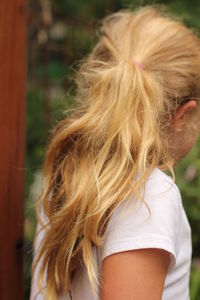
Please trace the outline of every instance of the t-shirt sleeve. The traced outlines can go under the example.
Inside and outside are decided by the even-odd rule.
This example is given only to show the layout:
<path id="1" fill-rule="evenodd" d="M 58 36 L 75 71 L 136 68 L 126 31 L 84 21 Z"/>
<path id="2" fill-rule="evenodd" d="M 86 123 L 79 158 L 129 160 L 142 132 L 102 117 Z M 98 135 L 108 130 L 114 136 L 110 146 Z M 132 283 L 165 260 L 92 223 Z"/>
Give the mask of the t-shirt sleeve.
<path id="1" fill-rule="evenodd" d="M 126 202 L 121 203 L 112 215 L 105 232 L 103 245 L 100 252 L 101 260 L 112 254 L 125 251 L 137 249 L 156 248 L 168 251 L 171 255 L 169 270 L 173 269 L 176 264 L 176 259 L 179 248 L 177 243 L 179 232 L 179 220 L 181 205 L 182 203 L 179 191 L 176 185 L 162 178 L 152 178 L 147 181 L 144 194 L 146 205 L 140 200 L 136 201 L 133 197 L 126 203 Z M 148 209 L 150 209 L 150 215 Z"/>

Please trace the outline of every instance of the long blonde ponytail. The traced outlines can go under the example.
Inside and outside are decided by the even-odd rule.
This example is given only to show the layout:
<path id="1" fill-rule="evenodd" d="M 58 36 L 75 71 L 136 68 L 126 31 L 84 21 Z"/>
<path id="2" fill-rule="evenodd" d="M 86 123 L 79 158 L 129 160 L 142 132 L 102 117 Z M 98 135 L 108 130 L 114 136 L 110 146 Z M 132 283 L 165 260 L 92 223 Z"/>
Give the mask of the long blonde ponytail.
<path id="1" fill-rule="evenodd" d="M 92 253 L 93 246 L 98 246 L 102 244 L 104 231 L 111 215 L 118 204 L 128 199 L 133 193 L 137 198 L 141 197 L 139 191 L 154 168 L 158 166 L 173 173 L 173 158 L 170 154 L 168 142 L 168 136 L 170 128 L 170 119 L 173 113 L 185 98 L 196 98 L 200 91 L 200 42 L 191 31 L 179 23 L 161 14 L 158 9 L 147 6 L 134 12 L 124 11 L 106 17 L 101 26 L 101 37 L 91 54 L 83 64 L 77 75 L 77 97 L 80 102 L 79 106 L 71 116 L 63 121 L 57 126 L 47 153 L 44 169 L 44 175 L 46 183 L 43 193 L 38 202 L 38 211 L 41 205 L 48 220 L 45 236 L 41 245 L 36 264 L 42 259 L 42 266 L 40 274 L 40 284 L 46 270 L 47 274 L 46 283 L 46 296 L 48 300 L 54 300 L 68 290 L 75 271 L 83 265 L 87 271 L 91 285 L 94 289 L 98 276 Z"/>

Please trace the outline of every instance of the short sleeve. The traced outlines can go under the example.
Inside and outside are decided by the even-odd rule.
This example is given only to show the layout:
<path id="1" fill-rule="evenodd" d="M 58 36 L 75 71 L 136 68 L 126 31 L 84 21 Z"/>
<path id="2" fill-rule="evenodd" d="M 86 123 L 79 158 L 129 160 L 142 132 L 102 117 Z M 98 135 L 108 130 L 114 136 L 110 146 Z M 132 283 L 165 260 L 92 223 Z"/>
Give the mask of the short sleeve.
<path id="1" fill-rule="evenodd" d="M 101 260 L 112 254 L 125 251 L 137 249 L 156 248 L 168 251 L 171 255 L 169 271 L 175 267 L 178 250 L 179 223 L 181 204 L 181 199 L 179 191 L 176 185 L 171 181 L 167 179 L 168 176 L 162 172 L 163 176 L 158 177 L 156 172 L 147 182 L 145 188 L 144 197 L 146 205 L 140 200 L 136 201 L 133 197 L 126 203 L 126 202 L 121 203 L 112 215 L 105 232 L 103 245 L 100 252 Z M 150 215 L 148 209 L 150 209 Z"/>

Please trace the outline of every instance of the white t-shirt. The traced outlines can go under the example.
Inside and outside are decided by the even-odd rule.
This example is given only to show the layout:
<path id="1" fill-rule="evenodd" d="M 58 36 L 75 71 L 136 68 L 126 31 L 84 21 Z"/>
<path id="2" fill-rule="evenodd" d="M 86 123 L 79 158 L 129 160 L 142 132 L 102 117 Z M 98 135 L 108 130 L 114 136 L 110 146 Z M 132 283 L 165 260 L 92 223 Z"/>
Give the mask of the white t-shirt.
<path id="1" fill-rule="evenodd" d="M 94 258 L 97 264 L 99 274 L 101 274 L 101 265 L 104 258 L 115 253 L 136 249 L 153 248 L 163 249 L 171 253 L 171 258 L 163 290 L 162 300 L 189 300 L 189 282 L 192 250 L 191 241 L 191 230 L 183 206 L 179 190 L 170 177 L 156 167 L 147 180 L 144 193 L 144 198 L 151 212 L 150 216 L 146 205 L 140 201 L 135 201 L 133 196 L 128 203 L 124 202 L 120 204 L 113 214 L 109 222 L 104 235 L 104 242 L 102 246 L 98 248 L 94 247 L 93 252 Z M 86 270 L 83 269 L 76 272 L 72 282 L 72 300 L 95 300 L 91 290 Z M 33 297 L 39 292 L 33 278 L 32 287 L 31 300 L 39 300 L 44 299 L 40 294 L 37 298 Z M 70 298 L 67 296 L 58 299 L 66 300 Z"/>

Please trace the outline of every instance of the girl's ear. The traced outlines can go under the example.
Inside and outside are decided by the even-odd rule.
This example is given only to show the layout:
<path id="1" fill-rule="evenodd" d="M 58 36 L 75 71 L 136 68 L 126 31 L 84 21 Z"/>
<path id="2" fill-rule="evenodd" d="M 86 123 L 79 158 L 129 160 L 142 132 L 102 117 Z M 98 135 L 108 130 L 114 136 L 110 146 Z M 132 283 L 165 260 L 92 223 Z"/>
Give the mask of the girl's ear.
<path id="1" fill-rule="evenodd" d="M 188 112 L 192 110 L 197 106 L 197 102 L 196 101 L 191 99 L 187 102 L 180 108 L 177 111 L 175 115 L 175 116 L 172 121 L 172 125 L 173 129 L 177 131 L 181 131 L 184 124 L 183 118 Z"/>

